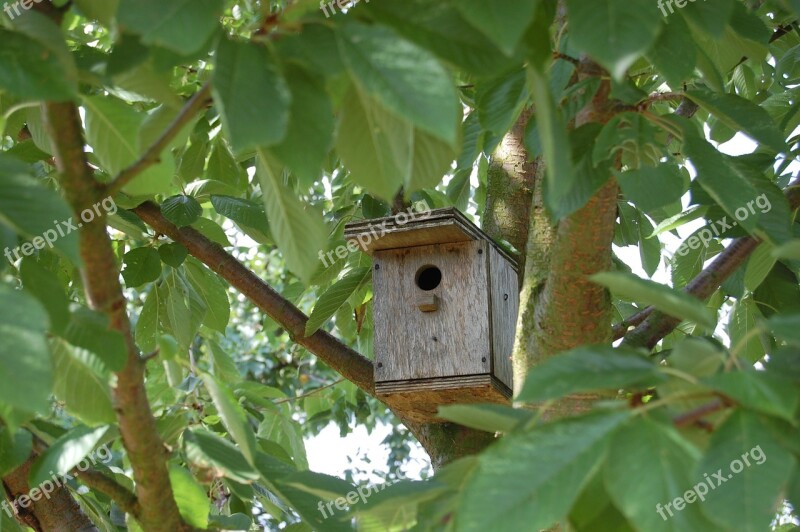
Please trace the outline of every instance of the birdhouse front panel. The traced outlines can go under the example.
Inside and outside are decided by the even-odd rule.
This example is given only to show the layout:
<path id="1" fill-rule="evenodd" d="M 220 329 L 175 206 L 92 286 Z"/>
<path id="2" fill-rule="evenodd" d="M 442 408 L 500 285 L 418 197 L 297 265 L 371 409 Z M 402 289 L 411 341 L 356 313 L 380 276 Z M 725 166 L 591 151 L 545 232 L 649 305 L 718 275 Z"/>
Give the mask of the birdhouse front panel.
<path id="1" fill-rule="evenodd" d="M 439 423 L 438 408 L 444 405 L 480 402 L 508 403 L 512 394 L 512 369 L 511 358 L 519 302 L 518 275 L 514 259 L 456 209 L 437 209 L 410 220 L 392 217 L 354 222 L 346 225 L 345 238 L 373 256 L 373 302 L 375 366 L 375 389 L 378 396 L 408 420 Z"/>
<path id="2" fill-rule="evenodd" d="M 491 343 L 487 265 L 489 246 L 483 241 L 462 242 L 380 251 L 374 254 L 373 281 L 375 295 L 373 313 L 375 325 L 376 382 L 485 374 L 491 372 Z"/>

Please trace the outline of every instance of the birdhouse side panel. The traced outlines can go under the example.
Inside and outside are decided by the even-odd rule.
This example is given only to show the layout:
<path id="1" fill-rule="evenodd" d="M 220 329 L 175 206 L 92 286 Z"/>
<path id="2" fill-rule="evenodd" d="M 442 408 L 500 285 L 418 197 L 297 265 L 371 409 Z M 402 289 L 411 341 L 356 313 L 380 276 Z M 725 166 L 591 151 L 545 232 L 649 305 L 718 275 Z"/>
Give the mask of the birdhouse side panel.
<path id="1" fill-rule="evenodd" d="M 375 253 L 373 270 L 375 345 L 376 360 L 375 377 L 376 382 L 470 375 L 491 373 L 489 294 L 487 281 L 488 259 L 488 245 L 480 240 L 382 251 Z"/>
<path id="2" fill-rule="evenodd" d="M 510 389 L 513 389 L 512 355 L 519 305 L 518 276 L 512 266 L 494 247 L 490 246 L 490 267 L 492 330 L 493 374 Z"/>

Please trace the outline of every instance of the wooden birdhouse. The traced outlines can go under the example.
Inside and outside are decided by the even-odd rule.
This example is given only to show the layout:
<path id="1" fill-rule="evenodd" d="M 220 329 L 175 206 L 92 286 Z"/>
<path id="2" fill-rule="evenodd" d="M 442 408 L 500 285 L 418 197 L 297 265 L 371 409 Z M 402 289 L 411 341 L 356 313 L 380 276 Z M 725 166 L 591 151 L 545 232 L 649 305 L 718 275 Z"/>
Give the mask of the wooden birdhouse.
<path id="1" fill-rule="evenodd" d="M 377 395 L 415 421 L 442 421 L 435 416 L 439 405 L 460 403 L 489 402 L 507 403 L 512 393 L 512 372 L 511 357 L 519 303 L 517 266 L 514 259 L 457 210 L 450 208 L 351 223 L 346 226 L 345 237 L 373 257 L 375 382 Z"/>

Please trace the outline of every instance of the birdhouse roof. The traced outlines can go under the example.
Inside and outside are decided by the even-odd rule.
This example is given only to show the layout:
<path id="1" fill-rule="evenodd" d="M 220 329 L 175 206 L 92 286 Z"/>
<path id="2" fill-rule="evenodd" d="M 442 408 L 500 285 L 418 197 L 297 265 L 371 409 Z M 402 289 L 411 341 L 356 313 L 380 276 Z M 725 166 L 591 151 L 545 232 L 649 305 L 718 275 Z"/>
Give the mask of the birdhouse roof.
<path id="1" fill-rule="evenodd" d="M 455 208 L 451 207 L 416 213 L 404 212 L 388 217 L 351 222 L 345 226 L 344 236 L 347 241 L 357 243 L 362 251 L 370 255 L 376 251 L 480 240 L 488 242 L 516 268 L 516 260 L 505 250 L 499 246 L 487 235 Z"/>

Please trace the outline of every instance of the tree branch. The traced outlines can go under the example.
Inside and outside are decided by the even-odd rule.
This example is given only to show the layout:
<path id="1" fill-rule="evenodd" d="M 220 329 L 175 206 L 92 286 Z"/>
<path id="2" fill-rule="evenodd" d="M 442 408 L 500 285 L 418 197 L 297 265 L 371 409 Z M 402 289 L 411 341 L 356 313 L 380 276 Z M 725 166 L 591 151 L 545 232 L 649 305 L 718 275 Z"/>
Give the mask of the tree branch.
<path id="1" fill-rule="evenodd" d="M 700 273 L 684 288 L 685 292 L 702 300 L 709 298 L 719 287 L 726 280 L 740 267 L 762 242 L 757 237 L 748 236 L 737 239 L 713 260 L 711 264 Z M 624 335 L 623 345 L 633 347 L 645 347 L 652 350 L 657 343 L 676 328 L 681 320 L 667 315 L 649 307 L 636 316 L 640 316 L 650 311 L 636 328 Z M 800 209 L 800 178 L 796 178 L 785 191 L 791 210 Z"/>
<path id="2" fill-rule="evenodd" d="M 731 406 L 731 403 L 722 399 L 717 399 L 688 412 L 682 414 L 673 418 L 673 424 L 677 427 L 685 427 L 697 423 L 705 416 L 718 411 L 723 410 Z"/>
<path id="3" fill-rule="evenodd" d="M 142 509 L 139 520 L 146 531 L 182 531 L 188 529 L 182 520 L 174 499 L 166 465 L 167 452 L 160 439 L 144 386 L 144 366 L 132 337 L 130 324 L 126 311 L 126 303 L 119 280 L 119 266 L 106 228 L 105 219 L 101 217 L 79 228 L 80 255 L 82 260 L 81 275 L 90 307 L 109 316 L 109 328 L 122 334 L 127 346 L 127 364 L 117 374 L 116 384 L 113 390 L 113 399 L 123 443 L 133 470 L 137 493 Z M 44 105 L 45 121 L 53 147 L 62 191 L 76 214 L 104 198 L 106 193 L 105 187 L 95 181 L 85 155 L 82 125 L 77 107 L 71 102 L 57 103 L 50 102 Z"/>
<path id="4" fill-rule="evenodd" d="M 89 488 L 104 494 L 111 498 L 125 513 L 128 513 L 138 519 L 141 512 L 141 508 L 135 494 L 125 487 L 103 473 L 92 469 L 87 470 L 76 473 L 76 478 Z"/>
<path id="5" fill-rule="evenodd" d="M 159 233 L 163 234 L 186 247 L 190 254 L 205 264 L 258 306 L 263 311 L 287 330 L 293 340 L 307 349 L 344 377 L 370 395 L 375 396 L 374 388 L 373 363 L 328 333 L 320 330 L 308 337 L 305 336 L 305 328 L 308 317 L 218 245 L 190 227 L 178 228 L 164 217 L 156 203 L 146 202 L 133 210 L 139 217 Z"/>
<path id="6" fill-rule="evenodd" d="M 211 100 L 210 84 L 208 82 L 188 100 L 180 112 L 160 137 L 147 150 L 140 158 L 130 166 L 121 171 L 106 187 L 106 196 L 113 196 L 124 188 L 127 184 L 146 170 L 160 161 L 161 154 L 181 131 L 194 117 L 198 112 L 207 107 Z"/>

